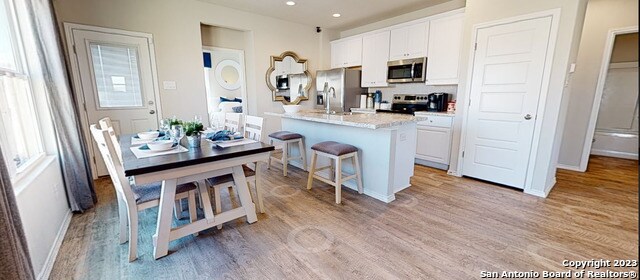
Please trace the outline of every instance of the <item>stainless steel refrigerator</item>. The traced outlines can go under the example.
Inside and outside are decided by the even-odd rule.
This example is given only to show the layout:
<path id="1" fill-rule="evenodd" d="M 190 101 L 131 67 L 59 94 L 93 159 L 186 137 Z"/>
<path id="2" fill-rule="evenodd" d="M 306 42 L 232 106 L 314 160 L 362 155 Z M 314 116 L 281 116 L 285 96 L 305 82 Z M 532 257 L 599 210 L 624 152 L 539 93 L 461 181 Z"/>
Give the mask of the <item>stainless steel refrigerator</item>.
<path id="1" fill-rule="evenodd" d="M 351 108 L 357 108 L 360 104 L 360 95 L 367 90 L 361 88 L 361 71 L 343 68 L 335 68 L 337 69 L 325 70 L 320 70 L 316 72 L 316 107 L 319 108 L 326 109 L 326 105 L 330 102 L 330 109 L 336 113 L 349 112 Z M 332 90 L 330 90 L 332 87 L 335 92 L 335 97 Z M 328 95 L 323 91 L 328 90 Z M 331 100 L 326 100 L 327 96 Z"/>

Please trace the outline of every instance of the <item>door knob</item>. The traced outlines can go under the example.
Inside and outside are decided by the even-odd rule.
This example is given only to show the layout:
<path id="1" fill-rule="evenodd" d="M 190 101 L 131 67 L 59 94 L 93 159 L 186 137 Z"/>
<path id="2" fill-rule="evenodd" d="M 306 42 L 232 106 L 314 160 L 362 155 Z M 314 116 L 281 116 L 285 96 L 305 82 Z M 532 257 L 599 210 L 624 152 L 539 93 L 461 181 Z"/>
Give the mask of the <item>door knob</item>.
<path id="1" fill-rule="evenodd" d="M 149 114 L 155 114 L 155 110 L 151 110 L 150 109 Z"/>
<path id="2" fill-rule="evenodd" d="M 529 120 L 533 117 L 529 114 L 528 114 L 524 116 L 525 121 L 526 120 Z"/>

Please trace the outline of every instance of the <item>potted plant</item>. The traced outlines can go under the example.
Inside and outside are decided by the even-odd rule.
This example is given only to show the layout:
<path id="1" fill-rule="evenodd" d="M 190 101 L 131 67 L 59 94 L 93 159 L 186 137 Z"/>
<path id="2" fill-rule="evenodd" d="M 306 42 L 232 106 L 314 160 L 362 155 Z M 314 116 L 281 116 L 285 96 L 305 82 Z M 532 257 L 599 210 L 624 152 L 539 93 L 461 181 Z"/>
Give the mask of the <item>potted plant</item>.
<path id="1" fill-rule="evenodd" d="M 191 121 L 189 122 L 183 122 L 183 126 L 185 131 L 185 135 L 187 136 L 188 143 L 190 148 L 200 147 L 201 137 L 202 132 L 204 131 L 204 127 L 202 123 L 198 121 Z"/>

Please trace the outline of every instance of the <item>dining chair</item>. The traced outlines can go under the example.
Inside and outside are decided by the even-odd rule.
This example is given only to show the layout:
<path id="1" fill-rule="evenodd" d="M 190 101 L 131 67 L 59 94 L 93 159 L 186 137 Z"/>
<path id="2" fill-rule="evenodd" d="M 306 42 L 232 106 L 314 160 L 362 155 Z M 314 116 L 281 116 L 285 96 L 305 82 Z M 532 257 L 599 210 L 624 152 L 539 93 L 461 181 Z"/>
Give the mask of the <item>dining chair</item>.
<path id="1" fill-rule="evenodd" d="M 95 124 L 90 126 L 90 130 L 102 156 L 117 194 L 118 200 L 119 226 L 119 239 L 121 244 L 129 241 L 129 262 L 134 261 L 137 257 L 138 225 L 138 212 L 150 208 L 159 206 L 162 184 L 161 182 L 141 185 L 132 185 L 124 173 L 124 169 L 120 157 L 111 155 L 118 154 L 113 141 L 107 141 L 107 138 L 115 137 L 115 133 L 112 129 L 98 129 Z M 176 189 L 176 200 L 188 198 L 190 222 L 194 222 L 197 218 L 195 194 L 197 187 L 192 183 L 178 185 Z M 127 224 L 129 230 L 127 235 Z"/>
<path id="2" fill-rule="evenodd" d="M 103 130 L 107 130 L 109 134 L 111 142 L 112 142 L 116 153 L 121 162 L 123 162 L 122 153 L 117 134 L 115 133 L 115 129 L 113 128 L 111 120 L 108 116 L 99 120 L 100 128 Z M 186 197 L 180 198 L 180 199 L 176 197 L 174 208 L 174 214 L 177 220 L 183 218 L 182 214 L 183 212 L 182 204 L 182 200 Z M 197 196 L 201 206 L 202 202 L 199 196 Z M 120 204 L 120 197 L 118 201 Z"/>
<path id="3" fill-rule="evenodd" d="M 262 187 L 258 179 L 260 176 L 259 164 L 257 162 L 252 164 L 254 166 L 243 165 L 243 170 L 248 184 L 255 186 L 259 212 L 261 213 L 265 213 L 263 201 Z M 224 175 L 207 179 L 210 186 L 214 191 L 214 200 L 216 213 L 221 213 L 221 208 L 220 189 L 234 187 L 234 182 L 233 177 L 230 175 Z M 265 120 L 261 117 L 247 115 L 245 118 L 244 138 L 261 141 L 262 132 L 264 121 Z M 221 225 L 217 227 L 221 229 Z"/>
<path id="4" fill-rule="evenodd" d="M 225 115 L 224 128 L 226 130 L 232 131 L 233 132 L 237 132 L 241 131 L 242 123 L 242 113 L 226 113 Z"/>

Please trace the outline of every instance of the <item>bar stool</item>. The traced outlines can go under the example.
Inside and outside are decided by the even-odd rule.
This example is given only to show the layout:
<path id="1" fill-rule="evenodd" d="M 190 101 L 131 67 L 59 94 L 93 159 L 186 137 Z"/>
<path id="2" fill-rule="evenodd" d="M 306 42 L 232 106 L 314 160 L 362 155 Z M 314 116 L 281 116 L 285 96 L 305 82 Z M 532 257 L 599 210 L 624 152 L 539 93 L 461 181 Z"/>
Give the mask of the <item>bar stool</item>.
<path id="1" fill-rule="evenodd" d="M 274 142 L 282 143 L 283 147 L 282 151 L 282 157 L 279 159 L 270 155 L 268 162 L 268 168 L 270 168 L 272 159 L 282 163 L 283 165 L 283 173 L 285 177 L 288 175 L 288 162 L 291 160 L 301 160 L 303 170 L 307 170 L 306 154 L 303 141 L 303 136 L 297 133 L 286 131 L 279 131 L 269 135 L 270 144 L 274 145 Z M 297 144 L 299 148 L 299 156 L 289 157 L 289 148 L 291 144 Z"/>
<path id="2" fill-rule="evenodd" d="M 334 186 L 336 194 L 336 203 L 341 204 L 341 187 L 343 182 L 353 179 L 356 179 L 358 189 L 358 193 L 363 194 L 363 189 L 361 173 L 358 158 L 358 149 L 354 146 L 333 141 L 326 141 L 315 144 L 311 147 L 312 151 L 311 167 L 308 178 L 307 189 L 311 189 L 314 178 Z M 342 160 L 350 158 L 356 173 L 345 177 L 342 176 Z M 331 161 L 331 164 L 327 166 L 319 168 L 316 168 L 317 155 L 328 157 Z M 332 172 L 329 174 L 333 174 L 334 168 L 335 163 L 335 175 L 333 175 L 335 181 L 322 177 L 315 173 L 322 170 L 331 168 Z"/>

